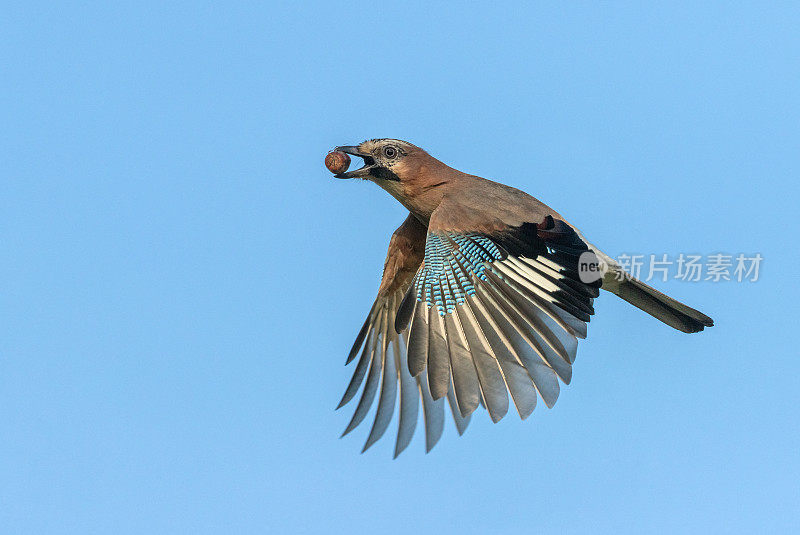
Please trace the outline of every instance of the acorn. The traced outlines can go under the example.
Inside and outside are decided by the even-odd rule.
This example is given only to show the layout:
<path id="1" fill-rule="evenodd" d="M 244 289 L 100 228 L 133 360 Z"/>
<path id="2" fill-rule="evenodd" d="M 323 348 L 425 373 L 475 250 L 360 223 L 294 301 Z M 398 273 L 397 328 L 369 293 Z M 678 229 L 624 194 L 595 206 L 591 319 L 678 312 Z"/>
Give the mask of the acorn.
<path id="1" fill-rule="evenodd" d="M 335 174 L 343 173 L 349 168 L 350 162 L 350 158 L 346 153 L 338 151 L 332 151 L 327 154 L 325 158 L 325 164 L 329 171 Z"/>

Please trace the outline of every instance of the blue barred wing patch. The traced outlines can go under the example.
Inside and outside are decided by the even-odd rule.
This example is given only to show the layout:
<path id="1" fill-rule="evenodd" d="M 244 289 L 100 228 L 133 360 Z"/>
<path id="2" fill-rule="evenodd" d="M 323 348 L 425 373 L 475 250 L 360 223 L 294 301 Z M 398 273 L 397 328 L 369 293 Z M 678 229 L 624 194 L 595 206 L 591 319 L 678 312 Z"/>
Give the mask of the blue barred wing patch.
<path id="1" fill-rule="evenodd" d="M 475 295 L 473 277 L 486 281 L 485 268 L 488 263 L 503 259 L 503 255 L 493 241 L 485 236 L 475 233 L 462 234 L 450 232 L 428 234 L 426 242 L 423 269 L 415 276 L 414 285 L 417 300 L 427 302 L 429 306 L 436 306 L 440 316 L 452 312 L 457 304 L 462 304 L 468 295 Z"/>

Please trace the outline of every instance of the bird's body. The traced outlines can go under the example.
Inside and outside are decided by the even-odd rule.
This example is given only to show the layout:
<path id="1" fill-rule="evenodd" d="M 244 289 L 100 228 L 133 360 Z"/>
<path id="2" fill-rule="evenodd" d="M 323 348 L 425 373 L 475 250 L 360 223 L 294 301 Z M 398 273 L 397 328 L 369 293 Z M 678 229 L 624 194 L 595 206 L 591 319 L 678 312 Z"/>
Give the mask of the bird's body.
<path id="1" fill-rule="evenodd" d="M 459 433 L 463 432 L 473 411 L 482 404 L 495 422 L 508 412 L 508 392 L 522 418 L 527 417 L 536 405 L 537 394 L 551 407 L 559 394 L 559 380 L 569 384 L 578 340 L 586 336 L 586 323 L 594 312 L 592 304 L 600 288 L 607 289 L 676 329 L 694 333 L 714 324 L 707 316 L 624 274 L 622 268 L 582 237 L 559 213 L 537 199 L 517 189 L 453 169 L 412 144 L 400 140 L 380 139 L 336 149 L 365 159 L 365 167 L 335 176 L 373 180 L 408 209 L 410 214 L 392 236 L 377 298 L 347 360 L 360 359 L 340 406 L 353 399 L 366 375 L 366 383 L 355 413 L 345 434 L 363 421 L 380 386 L 378 409 L 365 449 L 383 435 L 393 415 L 398 388 L 400 397 L 399 424 L 395 455 L 399 454 L 411 439 L 422 399 L 428 451 L 438 441 L 443 425 L 443 398 L 447 397 Z M 604 265 L 606 274 L 593 276 L 581 268 L 587 265 Z"/>

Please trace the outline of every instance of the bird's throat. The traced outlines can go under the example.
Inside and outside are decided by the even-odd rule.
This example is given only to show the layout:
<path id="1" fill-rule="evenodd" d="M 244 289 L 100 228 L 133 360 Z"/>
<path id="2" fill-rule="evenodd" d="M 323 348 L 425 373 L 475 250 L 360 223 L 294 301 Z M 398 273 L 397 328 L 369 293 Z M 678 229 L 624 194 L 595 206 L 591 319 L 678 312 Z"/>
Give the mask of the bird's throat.
<path id="1" fill-rule="evenodd" d="M 403 183 L 398 181 L 375 179 L 374 182 L 386 191 L 412 213 L 416 216 L 418 220 L 426 224 L 429 220 L 432 213 L 438 205 L 438 202 L 434 202 L 435 196 L 424 195 L 420 196 L 411 194 Z"/>

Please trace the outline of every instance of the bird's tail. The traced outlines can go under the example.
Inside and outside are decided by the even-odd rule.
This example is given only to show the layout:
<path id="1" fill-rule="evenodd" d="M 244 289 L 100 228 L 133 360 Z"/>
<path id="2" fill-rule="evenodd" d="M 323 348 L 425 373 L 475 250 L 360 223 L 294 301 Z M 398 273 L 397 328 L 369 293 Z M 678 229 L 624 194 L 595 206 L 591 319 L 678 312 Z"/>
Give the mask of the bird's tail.
<path id="1" fill-rule="evenodd" d="M 626 301 L 670 326 L 683 332 L 690 333 L 700 332 L 706 327 L 714 326 L 713 320 L 704 314 L 670 297 L 625 273 L 621 278 L 617 270 L 611 269 L 604 275 L 602 288 L 608 290 Z"/>
<path id="2" fill-rule="evenodd" d="M 668 296 L 626 273 L 624 269 L 608 255 L 587 241 L 576 228 L 579 236 L 597 256 L 600 264 L 604 266 L 602 289 L 607 290 L 666 324 L 682 332 L 691 333 L 703 331 L 705 327 L 710 327 L 714 325 L 713 319 L 698 311 Z"/>

